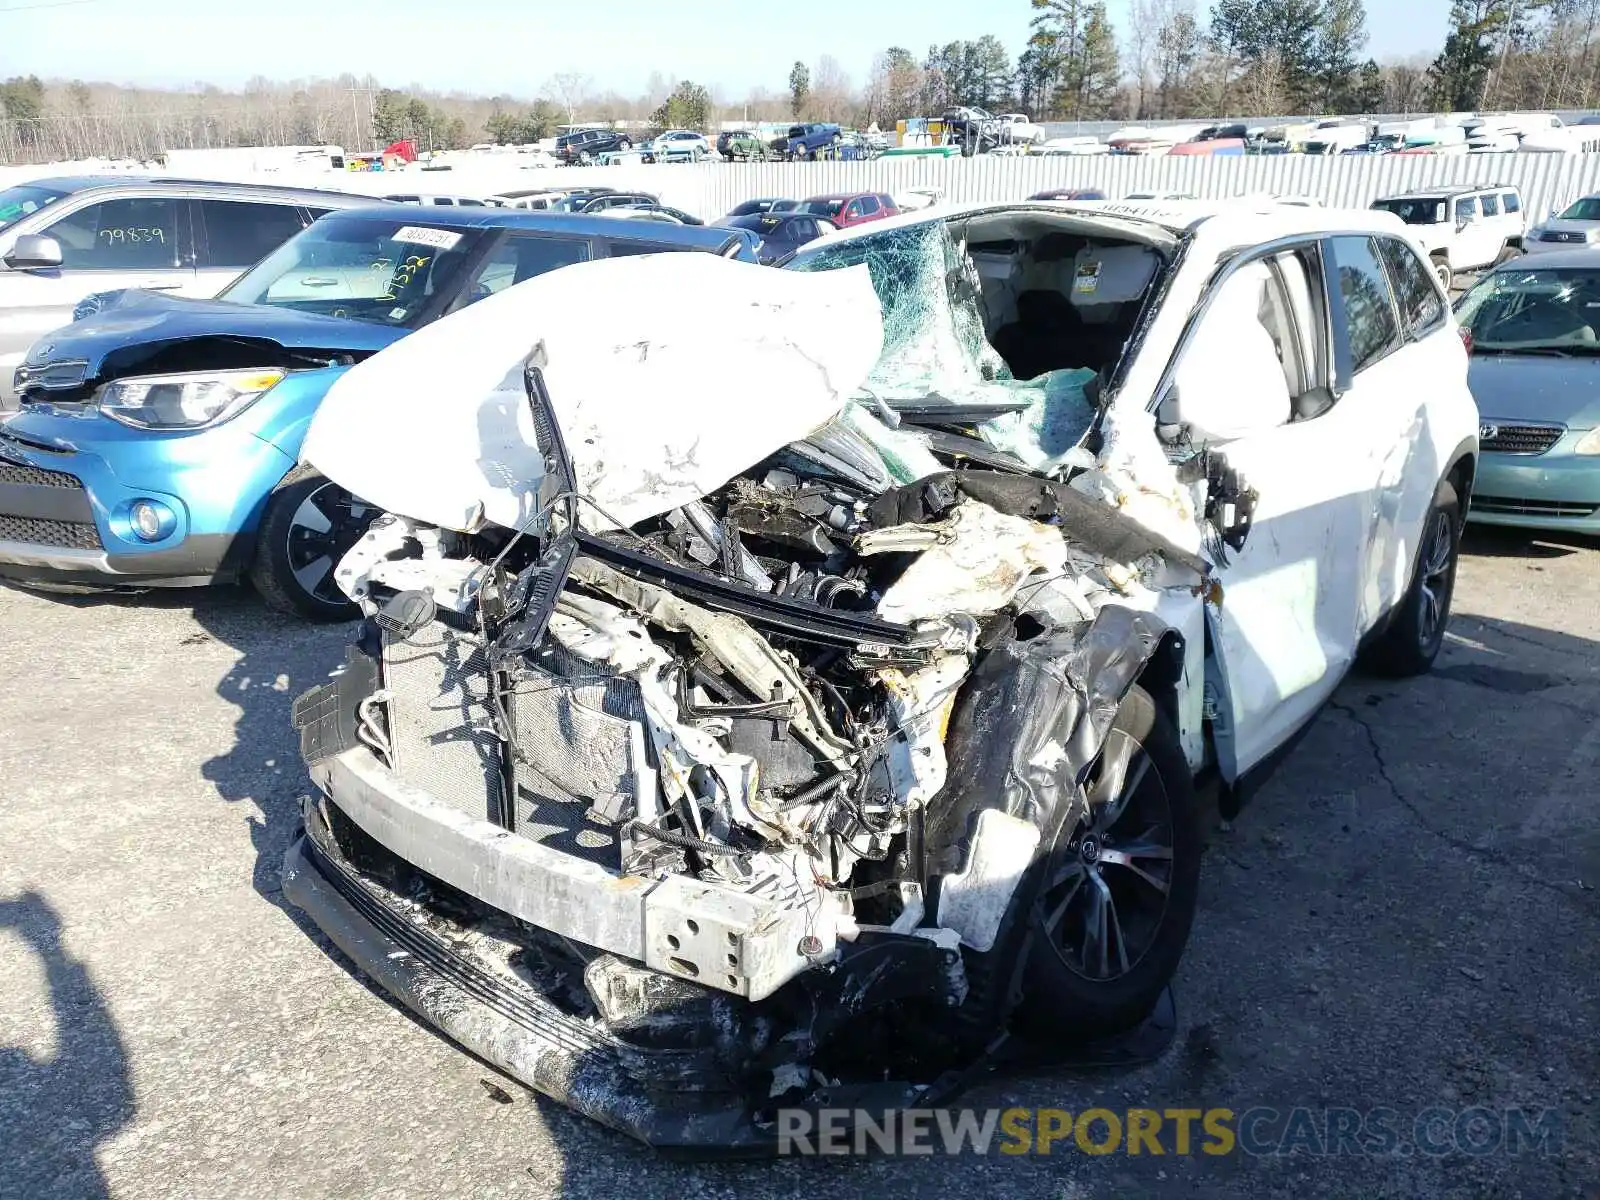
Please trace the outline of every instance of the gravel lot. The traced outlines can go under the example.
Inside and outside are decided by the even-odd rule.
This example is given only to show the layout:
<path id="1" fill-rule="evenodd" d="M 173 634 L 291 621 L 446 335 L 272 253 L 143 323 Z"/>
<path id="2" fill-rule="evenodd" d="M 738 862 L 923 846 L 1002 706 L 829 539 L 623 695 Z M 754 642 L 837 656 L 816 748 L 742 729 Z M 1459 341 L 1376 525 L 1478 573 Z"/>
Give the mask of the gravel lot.
<path id="1" fill-rule="evenodd" d="M 1600 1196 L 1600 812 L 1595 793 L 1600 726 L 1600 544 L 1474 533 L 1463 563 L 1451 639 L 1433 676 L 1409 683 L 1351 679 L 1256 803 L 1211 839 L 1200 916 L 1178 983 L 1181 1031 L 1161 1062 L 1130 1074 L 1059 1074 L 987 1083 L 968 1094 L 973 1107 L 1393 1107 L 1403 1130 L 1427 1107 L 1558 1110 L 1560 1148 L 1524 1155 L 1086 1157 L 1064 1142 L 1052 1156 L 673 1165 L 502 1080 L 509 1104 L 481 1083 L 498 1077 L 421 1027 L 358 980 L 284 906 L 277 875 L 305 783 L 287 717 L 291 699 L 338 661 L 346 632 L 271 618 L 244 592 L 105 599 L 53 599 L 0 588 L 9 687 L 0 700 L 0 778 L 6 780 L 0 870 L 0 1196 L 552 1195 L 649 1197 L 850 1195 L 1074 1198 L 1119 1195 Z"/>

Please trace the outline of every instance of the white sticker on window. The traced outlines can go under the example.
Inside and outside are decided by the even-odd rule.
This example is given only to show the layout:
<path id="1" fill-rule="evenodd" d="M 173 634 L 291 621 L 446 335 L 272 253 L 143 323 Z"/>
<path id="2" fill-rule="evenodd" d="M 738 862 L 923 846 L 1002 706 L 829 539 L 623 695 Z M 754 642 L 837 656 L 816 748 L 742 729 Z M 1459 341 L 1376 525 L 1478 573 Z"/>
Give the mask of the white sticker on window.
<path id="1" fill-rule="evenodd" d="M 391 309 L 389 315 L 390 319 L 396 321 L 404 319 L 408 310 L 404 306 Z"/>
<path id="2" fill-rule="evenodd" d="M 394 242 L 424 245 L 446 251 L 454 248 L 462 237 L 460 232 L 435 228 L 406 226 L 400 229 L 390 237 Z"/>

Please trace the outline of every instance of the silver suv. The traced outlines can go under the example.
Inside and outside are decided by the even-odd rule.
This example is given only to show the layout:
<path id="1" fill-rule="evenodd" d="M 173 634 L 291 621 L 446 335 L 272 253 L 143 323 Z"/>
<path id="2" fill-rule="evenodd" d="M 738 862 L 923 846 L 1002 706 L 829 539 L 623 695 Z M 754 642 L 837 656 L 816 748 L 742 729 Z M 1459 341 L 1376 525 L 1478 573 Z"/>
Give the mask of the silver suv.
<path id="1" fill-rule="evenodd" d="M 83 176 L 38 179 L 0 191 L 0 396 L 0 410 L 15 407 L 12 371 L 39 336 L 71 322 L 77 304 L 92 293 L 138 287 L 205 299 L 214 296 L 242 272 L 329 210 L 374 202 L 371 198 L 312 190 L 146 177 Z"/>

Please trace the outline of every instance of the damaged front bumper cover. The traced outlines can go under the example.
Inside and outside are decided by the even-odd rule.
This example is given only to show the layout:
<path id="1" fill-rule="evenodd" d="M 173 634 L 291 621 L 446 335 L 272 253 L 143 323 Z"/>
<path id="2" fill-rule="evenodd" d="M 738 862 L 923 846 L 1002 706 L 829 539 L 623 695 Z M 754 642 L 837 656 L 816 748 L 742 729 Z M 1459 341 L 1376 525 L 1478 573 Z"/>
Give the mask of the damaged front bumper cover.
<path id="1" fill-rule="evenodd" d="M 491 967 L 419 916 L 416 905 L 356 869 L 344 856 L 316 802 L 307 802 L 303 829 L 287 850 L 282 873 L 284 892 L 360 970 L 432 1027 L 517 1080 L 567 1107 L 662 1151 L 697 1156 L 762 1156 L 778 1152 L 777 1101 L 760 1099 L 740 1083 L 725 1040 L 690 1046 L 648 1046 L 618 1036 L 605 1022 L 571 1016 L 526 979 Z M 956 953 L 920 938 L 863 943 L 854 960 L 819 973 L 812 1000 L 817 1009 L 858 1009 L 875 988 L 881 1003 L 921 992 L 929 998 L 955 973 Z M 938 1103 L 959 1088 L 964 1079 L 950 1074 L 931 1086 L 905 1082 L 807 1084 L 803 1095 L 786 1094 L 785 1107 L 846 1108 L 872 1112 Z M 909 945 L 922 961 L 906 964 L 902 951 Z M 660 1014 L 671 1023 L 670 1005 Z"/>

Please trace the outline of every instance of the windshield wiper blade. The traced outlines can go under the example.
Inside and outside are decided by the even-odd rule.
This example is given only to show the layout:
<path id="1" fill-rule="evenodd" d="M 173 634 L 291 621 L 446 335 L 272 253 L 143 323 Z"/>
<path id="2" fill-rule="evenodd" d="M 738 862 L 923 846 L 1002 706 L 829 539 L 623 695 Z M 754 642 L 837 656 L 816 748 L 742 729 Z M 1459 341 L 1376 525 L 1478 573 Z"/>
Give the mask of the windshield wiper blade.
<path id="1" fill-rule="evenodd" d="M 1503 346 L 1485 345 L 1477 342 L 1472 350 L 1476 354 L 1543 356 L 1550 357 L 1575 357 L 1581 350 L 1576 347 Z M 1600 345 L 1593 349 L 1600 353 Z"/>

